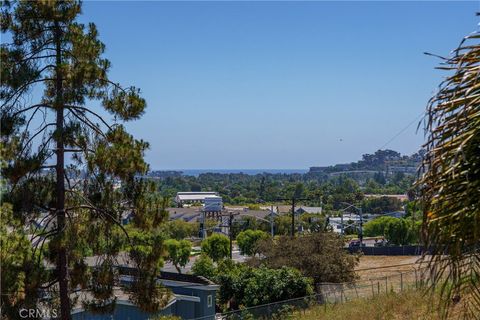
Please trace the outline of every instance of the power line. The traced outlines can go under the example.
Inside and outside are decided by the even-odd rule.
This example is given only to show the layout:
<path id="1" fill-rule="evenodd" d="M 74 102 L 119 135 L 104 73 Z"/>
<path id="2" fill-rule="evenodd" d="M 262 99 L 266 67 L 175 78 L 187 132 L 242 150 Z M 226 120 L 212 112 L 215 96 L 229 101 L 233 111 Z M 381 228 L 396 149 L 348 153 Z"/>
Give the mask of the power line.
<path id="1" fill-rule="evenodd" d="M 373 267 L 369 268 L 359 269 L 355 270 L 355 272 L 365 271 L 383 269 L 396 267 L 407 266 L 415 265 L 419 265 L 422 263 L 418 262 L 413 262 L 411 263 L 407 263 L 394 265 L 382 266 Z"/>
<path id="2" fill-rule="evenodd" d="M 384 148 L 397 138 L 399 136 L 407 130 L 410 126 L 416 122 L 422 117 L 424 116 L 424 111 L 423 111 L 418 115 L 406 126 L 397 133 L 383 145 L 379 148 L 376 150 L 380 150 Z"/>

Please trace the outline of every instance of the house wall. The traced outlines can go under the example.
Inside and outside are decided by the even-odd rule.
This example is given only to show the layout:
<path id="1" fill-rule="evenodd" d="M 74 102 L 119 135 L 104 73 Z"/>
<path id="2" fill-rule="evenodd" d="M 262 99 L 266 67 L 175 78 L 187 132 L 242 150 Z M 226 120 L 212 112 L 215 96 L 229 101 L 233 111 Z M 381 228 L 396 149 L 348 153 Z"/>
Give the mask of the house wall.
<path id="1" fill-rule="evenodd" d="M 117 304 L 113 313 L 103 314 L 97 314 L 86 311 L 79 312 L 72 314 L 72 320 L 147 320 L 156 315 L 173 315 L 178 316 L 185 320 L 189 320 L 202 317 L 202 320 L 213 320 L 215 317 L 215 289 L 210 290 L 206 289 L 183 287 L 170 287 L 175 294 L 192 296 L 200 298 L 200 302 L 197 302 L 185 300 L 178 300 L 166 308 L 156 313 L 150 313 L 144 312 L 137 307 L 137 306 L 118 303 Z M 211 296 L 212 305 L 208 307 L 208 296 Z"/>
<path id="2" fill-rule="evenodd" d="M 188 319 L 192 319 L 196 318 L 195 313 L 196 308 L 197 309 L 198 305 L 199 304 L 192 301 L 190 301 L 181 300 L 176 302 L 176 311 L 175 316 L 179 316 L 183 319 L 187 320 Z"/>
<path id="3" fill-rule="evenodd" d="M 214 319 L 215 313 L 215 308 L 216 290 L 212 288 L 213 289 L 204 288 L 206 287 L 201 288 L 189 287 L 173 287 L 173 286 L 169 288 L 175 293 L 185 295 L 195 296 L 200 298 L 200 302 L 195 304 L 194 308 L 195 313 L 195 317 L 205 317 L 204 320 L 210 319 Z M 208 303 L 208 296 L 211 296 L 212 305 L 209 308 Z M 209 315 L 212 318 L 208 318 Z"/>
<path id="4" fill-rule="evenodd" d="M 79 312 L 72 314 L 72 320 L 113 320 L 111 319 L 120 320 L 147 320 L 154 315 L 169 315 L 175 312 L 174 304 L 156 313 L 148 313 L 141 310 L 136 306 L 132 305 L 125 305 L 117 303 L 117 304 L 113 313 L 103 314 L 97 314 L 85 311 Z"/>

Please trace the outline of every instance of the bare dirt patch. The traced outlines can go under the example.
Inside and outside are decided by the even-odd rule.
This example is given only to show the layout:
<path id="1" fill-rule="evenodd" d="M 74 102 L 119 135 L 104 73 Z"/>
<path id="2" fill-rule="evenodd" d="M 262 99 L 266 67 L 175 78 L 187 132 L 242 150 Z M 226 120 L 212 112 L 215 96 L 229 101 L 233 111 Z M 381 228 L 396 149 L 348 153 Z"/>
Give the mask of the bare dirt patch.
<path id="1" fill-rule="evenodd" d="M 420 267 L 420 256 L 362 256 L 359 263 L 355 269 L 361 280 L 397 275 L 401 272 L 405 273 L 412 272 Z"/>

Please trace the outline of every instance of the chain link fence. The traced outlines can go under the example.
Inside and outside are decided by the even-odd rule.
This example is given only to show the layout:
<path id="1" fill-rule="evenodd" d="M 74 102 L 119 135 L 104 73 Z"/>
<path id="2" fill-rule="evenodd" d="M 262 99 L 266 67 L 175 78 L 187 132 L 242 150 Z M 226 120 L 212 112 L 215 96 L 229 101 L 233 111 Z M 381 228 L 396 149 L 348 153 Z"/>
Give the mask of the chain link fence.
<path id="1" fill-rule="evenodd" d="M 294 299 L 280 301 L 272 303 L 245 308 L 216 315 L 216 320 L 223 320 L 278 319 L 286 319 L 291 312 L 305 310 L 316 305 L 338 304 L 350 301 L 355 299 L 370 298 L 375 296 L 394 292 L 398 293 L 405 290 L 422 288 L 431 285 L 431 281 L 433 277 L 429 269 L 425 268 L 421 269 L 416 269 L 387 276 L 358 281 L 351 283 L 322 283 L 317 286 L 317 293 L 313 295 Z M 204 318 L 198 318 L 195 320 L 200 320 Z"/>

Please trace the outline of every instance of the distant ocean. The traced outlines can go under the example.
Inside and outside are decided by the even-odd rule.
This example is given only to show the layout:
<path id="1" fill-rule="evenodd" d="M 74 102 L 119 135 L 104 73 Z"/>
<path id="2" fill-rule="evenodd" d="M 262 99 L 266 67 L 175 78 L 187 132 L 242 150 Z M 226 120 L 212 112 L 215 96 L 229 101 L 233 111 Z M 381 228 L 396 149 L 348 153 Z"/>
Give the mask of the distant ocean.
<path id="1" fill-rule="evenodd" d="M 282 174 L 292 174 L 296 173 L 303 174 L 308 172 L 308 169 L 185 169 L 183 170 L 174 170 L 177 171 L 182 171 L 183 175 L 190 176 L 197 176 L 203 173 L 219 173 L 223 174 L 236 173 L 242 173 L 250 175 L 263 174 L 261 173 Z"/>

